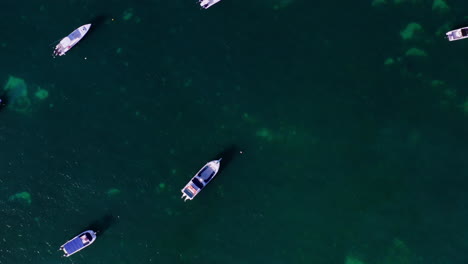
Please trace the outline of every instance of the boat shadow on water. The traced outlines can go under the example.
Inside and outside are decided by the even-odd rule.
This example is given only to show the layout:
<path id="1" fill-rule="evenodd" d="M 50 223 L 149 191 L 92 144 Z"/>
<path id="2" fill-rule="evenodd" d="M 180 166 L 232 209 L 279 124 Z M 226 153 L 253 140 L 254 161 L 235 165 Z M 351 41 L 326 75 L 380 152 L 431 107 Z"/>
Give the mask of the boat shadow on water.
<path id="1" fill-rule="evenodd" d="M 95 231 L 98 235 L 102 235 L 112 226 L 117 223 L 117 217 L 109 213 L 102 217 L 93 221 L 86 227 L 81 230 L 91 230 Z"/>
<path id="2" fill-rule="evenodd" d="M 451 23 L 451 29 L 455 29 L 459 28 L 466 27 L 468 26 L 468 18 L 464 17 L 466 18 L 461 18 L 461 19 L 454 23 Z"/>
<path id="3" fill-rule="evenodd" d="M 220 174 L 227 169 L 234 159 L 235 158 L 243 153 L 238 146 L 233 144 L 227 147 L 222 151 L 220 152 L 215 156 L 210 159 L 213 160 L 217 160 L 221 158 L 222 158 L 220 169 L 219 168 L 218 174 Z M 217 178 L 215 177 L 216 178 L 212 180 L 214 180 Z"/>
<path id="4" fill-rule="evenodd" d="M 88 23 L 92 24 L 92 26 L 88 33 L 87 32 L 87 37 L 89 38 L 99 31 L 100 31 L 101 28 L 109 18 L 110 17 L 104 14 L 100 14 L 102 15 L 98 15 L 90 19 Z"/>

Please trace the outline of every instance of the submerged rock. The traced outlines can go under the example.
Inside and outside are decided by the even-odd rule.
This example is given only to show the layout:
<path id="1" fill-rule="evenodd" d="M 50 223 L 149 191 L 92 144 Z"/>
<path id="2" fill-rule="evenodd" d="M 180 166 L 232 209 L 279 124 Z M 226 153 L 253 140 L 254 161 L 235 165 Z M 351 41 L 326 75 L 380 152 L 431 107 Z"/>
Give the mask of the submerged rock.
<path id="1" fill-rule="evenodd" d="M 266 128 L 261 128 L 255 132 L 256 136 L 261 138 L 267 141 L 271 142 L 274 138 L 273 132 L 270 130 Z"/>
<path id="2" fill-rule="evenodd" d="M 34 84 L 27 84 L 25 80 L 14 76 L 9 76 L 3 88 L 3 91 L 0 91 L 0 95 L 6 96 L 7 102 L 7 108 L 11 110 L 25 114 L 31 113 L 34 108 L 39 105 L 38 103 L 43 101 L 48 98 L 49 94 L 48 89 L 53 89 L 55 85 L 51 84 L 45 84 L 46 89 L 45 89 L 38 85 Z M 33 91 L 31 95 L 29 90 Z"/>
<path id="3" fill-rule="evenodd" d="M 388 3 L 387 2 L 386 0 L 373 0 L 371 4 L 371 6 L 375 7 L 378 6 L 384 5 Z"/>
<path id="4" fill-rule="evenodd" d="M 39 87 L 38 86 L 38 90 L 37 90 L 34 95 L 40 100 L 43 100 L 47 98 L 48 96 L 48 91 Z"/>
<path id="5" fill-rule="evenodd" d="M 363 264 L 365 263 L 360 260 L 352 256 L 347 256 L 345 260 L 345 264 Z"/>
<path id="6" fill-rule="evenodd" d="M 31 102 L 28 96 L 28 89 L 26 83 L 23 79 L 13 76 L 9 76 L 9 77 L 3 89 L 7 96 L 9 101 L 9 107 L 13 110 L 20 112 L 30 112 Z"/>
<path id="7" fill-rule="evenodd" d="M 405 53 L 406 56 L 423 57 L 427 57 L 427 53 L 423 50 L 418 48 L 413 47 L 413 48 L 408 49 Z"/>
<path id="8" fill-rule="evenodd" d="M 387 255 L 384 259 L 382 264 L 411 264 L 412 262 L 412 254 L 409 248 L 406 244 L 406 243 L 401 240 L 396 238 L 390 246 L 387 251 Z"/>
<path id="9" fill-rule="evenodd" d="M 387 58 L 384 62 L 384 65 L 391 65 L 395 63 L 395 60 L 392 58 L 391 57 Z"/>
<path id="10" fill-rule="evenodd" d="M 106 193 L 108 197 L 113 197 L 118 195 L 122 192 L 119 189 L 115 188 L 110 188 Z"/>
<path id="11" fill-rule="evenodd" d="M 293 3 L 293 0 L 275 0 L 273 4 L 273 8 L 274 10 L 278 10 L 283 9 L 289 6 Z"/>
<path id="12" fill-rule="evenodd" d="M 30 205 L 32 201 L 31 199 L 31 195 L 27 192 L 21 192 L 10 196 L 8 200 L 12 202 L 20 202 L 25 204 Z"/>
<path id="13" fill-rule="evenodd" d="M 131 19 L 133 17 L 134 13 L 133 8 L 129 8 L 124 11 L 122 16 L 123 20 L 127 21 Z"/>
<path id="14" fill-rule="evenodd" d="M 435 0 L 433 1 L 432 10 L 437 12 L 444 13 L 450 10 L 450 8 L 447 3 L 443 0 Z"/>
<path id="15" fill-rule="evenodd" d="M 23 79 L 16 77 L 10 75 L 5 85 L 4 86 L 4 91 L 6 91 L 11 92 L 11 96 L 18 97 L 23 96 L 27 96 L 28 92 L 26 83 Z"/>
<path id="16" fill-rule="evenodd" d="M 162 182 L 158 184 L 155 188 L 155 192 L 158 194 L 159 194 L 165 191 L 167 186 L 164 182 Z"/>
<path id="17" fill-rule="evenodd" d="M 423 29 L 421 25 L 417 23 L 413 22 L 410 22 L 400 33 L 400 35 L 403 40 L 410 40 L 414 38 L 416 34 L 423 31 Z"/>

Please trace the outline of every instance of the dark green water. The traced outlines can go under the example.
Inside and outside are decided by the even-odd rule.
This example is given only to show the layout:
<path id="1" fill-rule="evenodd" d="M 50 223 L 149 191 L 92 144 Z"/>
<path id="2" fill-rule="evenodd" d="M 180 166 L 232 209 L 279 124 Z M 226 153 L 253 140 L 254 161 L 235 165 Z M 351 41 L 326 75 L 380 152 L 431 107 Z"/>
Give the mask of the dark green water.
<path id="1" fill-rule="evenodd" d="M 0 82 L 7 82 L 9 76 L 24 79 L 28 87 L 28 103 L 22 112 L 11 106 L 0 113 L 0 264 L 112 263 L 117 264 L 168 263 L 290 263 L 359 264 L 468 263 L 467 199 L 468 95 L 467 41 L 449 42 L 443 38 L 445 30 L 468 24 L 463 12 L 468 6 L 462 0 L 451 1 L 449 12 L 432 11 L 432 1 L 410 1 L 400 4 L 389 3 L 373 7 L 370 2 L 285 0 L 222 1 L 207 10 L 201 10 L 194 0 L 86 1 L 65 1 L 61 3 L 6 0 L 0 10 Z M 221 173 L 192 201 L 182 202 L 180 190 L 207 161 L 225 155 Z M 95 244 L 66 260 L 57 249 L 66 241 L 91 226 L 102 230 Z M 53 59 L 51 43 L 90 21 L 96 21 L 88 35 L 65 56 Z M 412 21 L 424 28 L 409 40 L 403 40 L 399 33 Z M 405 52 L 413 47 L 424 51 L 428 56 L 405 56 Z M 34 95 L 39 86 L 50 94 L 42 101 Z M 31 203 L 11 196 L 24 191 L 30 194 Z M 123 19 L 126 12 L 134 14 L 127 20 Z M 383 65 L 388 57 L 395 63 Z"/>

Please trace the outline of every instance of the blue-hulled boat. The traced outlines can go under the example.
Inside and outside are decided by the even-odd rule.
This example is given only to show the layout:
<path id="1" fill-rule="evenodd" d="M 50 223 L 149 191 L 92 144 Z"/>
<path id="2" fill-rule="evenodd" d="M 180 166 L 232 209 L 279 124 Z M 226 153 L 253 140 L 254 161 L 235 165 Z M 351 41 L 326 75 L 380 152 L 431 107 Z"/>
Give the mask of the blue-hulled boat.
<path id="1" fill-rule="evenodd" d="M 88 230 L 78 235 L 61 246 L 60 249 L 64 251 L 64 257 L 68 257 L 92 244 L 95 241 L 96 237 L 96 232 L 95 232 L 91 230 Z"/>
<path id="2" fill-rule="evenodd" d="M 184 203 L 187 200 L 192 200 L 210 181 L 214 178 L 218 171 L 220 166 L 221 159 L 215 160 L 209 162 L 197 172 L 197 174 L 187 183 L 185 187 L 181 190 L 182 194 L 181 198 L 184 199 Z"/>

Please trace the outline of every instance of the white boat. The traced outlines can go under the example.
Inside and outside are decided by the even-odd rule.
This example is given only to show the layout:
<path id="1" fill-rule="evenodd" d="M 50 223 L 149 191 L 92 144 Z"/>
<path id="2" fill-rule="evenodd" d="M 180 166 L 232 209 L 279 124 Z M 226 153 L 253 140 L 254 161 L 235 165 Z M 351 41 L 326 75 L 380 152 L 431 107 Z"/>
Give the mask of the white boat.
<path id="1" fill-rule="evenodd" d="M 468 38 L 468 27 L 465 27 L 457 29 L 447 32 L 446 35 L 449 41 L 453 41 L 463 39 Z"/>
<path id="2" fill-rule="evenodd" d="M 192 200 L 210 181 L 214 178 L 218 171 L 220 166 L 221 159 L 211 161 L 204 165 L 186 185 L 186 186 L 181 190 L 182 194 L 181 198 L 185 200 L 184 201 L 188 200 Z"/>
<path id="3" fill-rule="evenodd" d="M 205 9 L 206 9 L 217 3 L 221 1 L 222 0 L 199 0 L 200 6 Z"/>
<path id="4" fill-rule="evenodd" d="M 64 257 L 68 257 L 78 252 L 92 244 L 96 239 L 96 232 L 95 232 L 91 230 L 86 230 L 88 231 L 83 232 L 75 237 L 68 241 L 59 248 L 64 251 Z"/>
<path id="5" fill-rule="evenodd" d="M 91 26 L 91 24 L 86 24 L 76 29 L 66 37 L 60 40 L 60 42 L 56 46 L 53 53 L 53 56 L 60 56 L 64 55 L 74 46 L 80 41 L 89 30 Z"/>

